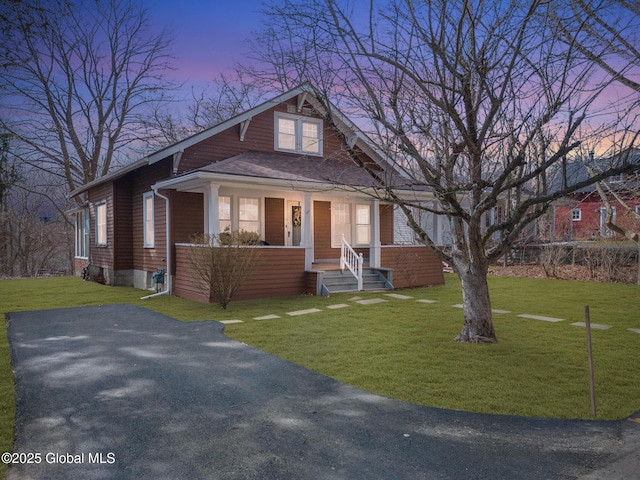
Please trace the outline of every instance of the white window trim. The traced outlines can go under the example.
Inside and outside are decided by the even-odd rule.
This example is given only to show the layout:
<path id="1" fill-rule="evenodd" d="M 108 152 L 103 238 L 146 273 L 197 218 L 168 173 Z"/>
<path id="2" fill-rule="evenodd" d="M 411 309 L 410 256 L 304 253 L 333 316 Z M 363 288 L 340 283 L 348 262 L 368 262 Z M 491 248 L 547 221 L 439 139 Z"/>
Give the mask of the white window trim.
<path id="1" fill-rule="evenodd" d="M 255 197 L 243 195 L 238 195 L 236 198 L 237 206 L 236 210 L 237 214 L 237 228 L 236 230 L 240 231 L 245 229 L 240 228 L 240 224 L 243 222 L 252 222 L 257 224 L 257 228 L 254 232 L 258 233 L 262 238 L 263 234 L 263 213 L 262 209 L 264 203 L 262 197 Z M 249 200 L 257 200 L 257 212 L 258 216 L 257 220 L 245 220 L 240 217 L 241 212 L 240 203 L 242 199 Z M 254 230 L 245 230 L 247 231 L 252 231 Z"/>
<path id="2" fill-rule="evenodd" d="M 75 252 L 74 258 L 83 259 L 88 259 L 89 255 L 89 243 L 88 239 L 89 235 L 88 222 L 88 211 L 84 209 L 75 213 Z"/>
<path id="3" fill-rule="evenodd" d="M 357 243 L 357 231 L 358 227 L 366 224 L 357 224 L 357 210 L 358 206 L 365 206 L 369 208 L 369 229 L 371 229 L 371 224 L 373 212 L 371 210 L 371 204 L 358 202 L 353 203 L 336 201 L 331 201 L 331 233 L 332 247 L 335 248 L 340 247 L 340 243 L 337 237 L 334 209 L 335 205 L 346 205 L 350 208 L 348 209 L 349 217 L 349 231 L 346 239 L 353 247 L 370 247 L 373 239 L 372 238 L 371 230 L 369 230 L 369 242 L 365 243 Z"/>
<path id="4" fill-rule="evenodd" d="M 582 219 L 582 214 L 581 216 L 582 210 L 579 208 L 574 208 L 573 210 L 572 208 L 570 212 L 571 216 L 571 220 L 574 221 L 581 221 Z M 574 217 L 574 213 L 577 213 L 577 217 L 575 219 Z"/>
<path id="5" fill-rule="evenodd" d="M 219 195 L 218 200 L 218 209 L 219 233 L 225 233 L 225 227 L 228 226 L 228 230 L 232 230 L 234 209 L 233 204 L 233 197 L 229 195 Z M 222 209 L 223 202 L 220 200 L 224 198 L 229 200 L 229 217 L 224 216 Z"/>
<path id="6" fill-rule="evenodd" d="M 95 203 L 95 238 L 96 246 L 103 247 L 108 246 L 108 225 L 107 204 L 105 200 Z M 100 225 L 99 212 L 102 207 L 104 207 L 104 241 L 101 241 L 100 230 Z"/>
<path id="7" fill-rule="evenodd" d="M 323 120 L 299 115 L 294 115 L 281 112 L 275 112 L 274 121 L 274 149 L 277 151 L 297 153 L 314 156 L 323 156 Z M 291 149 L 281 148 L 279 145 L 279 133 L 278 126 L 280 118 L 292 120 L 295 122 L 295 149 Z M 318 152 L 303 150 L 302 141 L 303 123 L 308 123 L 317 125 L 318 129 Z"/>
<path id="8" fill-rule="evenodd" d="M 155 209 L 154 192 L 148 192 L 143 194 L 143 226 L 144 248 L 155 248 Z M 148 218 L 148 214 L 147 203 L 149 199 L 151 202 L 151 218 Z M 149 239 L 148 231 L 147 226 L 148 228 L 149 222 L 151 227 L 151 239 Z"/>

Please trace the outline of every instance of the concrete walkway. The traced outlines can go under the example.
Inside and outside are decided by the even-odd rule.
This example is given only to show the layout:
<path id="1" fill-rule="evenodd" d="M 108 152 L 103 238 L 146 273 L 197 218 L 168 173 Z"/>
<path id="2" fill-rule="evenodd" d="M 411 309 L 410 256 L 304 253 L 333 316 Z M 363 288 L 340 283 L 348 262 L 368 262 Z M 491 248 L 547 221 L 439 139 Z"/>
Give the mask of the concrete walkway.
<path id="1" fill-rule="evenodd" d="M 40 462 L 10 465 L 6 479 L 491 479 L 570 479 L 619 466 L 623 473 L 636 472 L 632 439 L 640 429 L 640 422 L 570 421 L 475 414 L 416 406 L 366 393 L 227 338 L 219 322 L 180 322 L 143 308 L 125 305 L 11 313 L 8 329 L 14 367 L 17 406 L 15 452 L 29 454 Z"/>

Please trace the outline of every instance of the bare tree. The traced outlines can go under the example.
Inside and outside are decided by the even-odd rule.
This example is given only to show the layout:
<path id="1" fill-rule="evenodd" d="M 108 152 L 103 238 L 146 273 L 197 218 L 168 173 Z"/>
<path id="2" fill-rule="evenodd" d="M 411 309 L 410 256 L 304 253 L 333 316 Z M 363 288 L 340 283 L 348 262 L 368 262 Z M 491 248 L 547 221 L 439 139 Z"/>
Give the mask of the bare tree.
<path id="1" fill-rule="evenodd" d="M 555 11 L 553 15 L 565 41 L 573 43 L 578 52 L 587 60 L 594 63 L 615 82 L 623 86 L 628 94 L 629 111 L 640 104 L 640 83 L 637 78 L 640 73 L 640 46 L 637 39 L 637 33 L 640 28 L 640 2 L 625 0 L 613 0 L 606 2 L 593 2 L 582 0 L 574 0 Z M 637 282 L 640 286 L 640 250 L 639 227 L 640 215 L 636 207 L 640 194 L 640 175 L 637 171 L 618 182 L 603 181 L 596 184 L 596 189 L 602 200 L 606 210 L 605 223 L 610 230 L 623 237 L 636 243 L 639 249 Z M 629 135 L 638 136 L 637 118 L 633 118 L 629 130 Z M 615 215 L 611 202 L 615 202 L 622 211 Z M 618 154 L 637 156 L 637 151 L 626 151 Z M 596 170 L 590 169 L 591 175 L 597 174 Z M 632 158 L 637 163 L 639 158 Z"/>
<path id="2" fill-rule="evenodd" d="M 291 35 L 286 39 L 287 51 L 273 61 L 278 65 L 286 64 L 287 52 L 293 52 L 298 44 L 304 53 L 305 67 L 293 70 L 307 74 L 320 68 L 332 73 L 307 80 L 327 79 L 328 83 L 318 87 L 317 96 L 338 98 L 338 103 L 365 112 L 374 139 L 416 187 L 430 187 L 438 203 L 429 207 L 403 199 L 388 180 L 369 170 L 379 186 L 380 198 L 400 206 L 417 235 L 454 269 L 462 284 L 465 324 L 456 340 L 466 342 L 496 342 L 487 277 L 489 264 L 504 255 L 528 225 L 544 214 L 553 200 L 629 168 L 628 164 L 614 165 L 592 178 L 551 191 L 550 173 L 580 144 L 613 128 L 614 121 L 602 125 L 594 114 L 595 102 L 605 91 L 610 82 L 592 76 L 596 64 L 575 55 L 574 46 L 559 39 L 562 35 L 551 18 L 553 1 L 426 1 L 394 0 L 378 7 L 372 0 L 366 8 L 355 2 L 352 8 L 337 0 L 315 0 L 302 2 L 289 1 L 270 7 L 270 31 Z M 439 249 L 416 215 L 420 210 L 447 217 L 453 240 L 448 249 Z M 486 219 L 501 204 L 502 216 L 487 227 Z M 330 123 L 334 120 L 330 103 L 325 100 L 323 112 Z M 357 151 L 351 151 L 352 159 L 364 168 Z M 325 59 L 313 68 L 309 59 Z M 287 72 L 276 69 L 276 80 Z"/>
<path id="3" fill-rule="evenodd" d="M 200 89 L 192 88 L 190 98 L 159 103 L 154 107 L 153 114 L 145 123 L 147 130 L 156 137 L 151 144 L 159 147 L 175 143 L 243 112 L 255 106 L 263 100 L 265 92 L 252 77 L 240 70 L 231 75 L 221 74 L 219 78 L 212 80 L 207 89 Z M 177 102 L 188 107 L 183 110 L 173 108 Z"/>
<path id="4" fill-rule="evenodd" d="M 201 235 L 195 236 L 191 241 L 196 245 L 189 250 L 188 260 L 199 290 L 210 298 L 215 298 L 222 307 L 226 309 L 234 294 L 256 268 L 261 251 L 253 247 L 259 243 L 259 236 L 251 232 L 223 232 L 219 236 Z"/>
<path id="5" fill-rule="evenodd" d="M 2 63 L 0 70 L 0 97 L 4 111 L 0 126 L 22 143 L 26 153 L 24 160 L 63 177 L 70 190 L 106 174 L 119 152 L 140 140 L 140 125 L 149 101 L 161 98 L 171 87 L 162 77 L 170 62 L 168 51 L 170 40 L 166 32 L 153 33 L 147 12 L 139 3 L 132 0 L 98 0 L 91 2 L 24 0 L 17 2 L 2 2 L 0 6 Z"/>

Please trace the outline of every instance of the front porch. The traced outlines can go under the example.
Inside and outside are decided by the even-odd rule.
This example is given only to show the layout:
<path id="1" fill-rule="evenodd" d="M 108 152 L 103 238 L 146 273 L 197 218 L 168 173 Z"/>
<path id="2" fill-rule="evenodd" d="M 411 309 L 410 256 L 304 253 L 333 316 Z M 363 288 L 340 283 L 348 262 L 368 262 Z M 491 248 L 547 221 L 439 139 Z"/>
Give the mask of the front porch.
<path id="1" fill-rule="evenodd" d="M 305 251 L 304 247 L 261 246 L 256 248 L 261 250 L 257 266 L 245 283 L 241 286 L 233 297 L 233 301 L 271 297 L 299 295 L 304 294 L 321 295 L 341 291 L 353 291 L 350 272 L 340 273 L 339 259 L 320 259 L 312 264 L 312 269 L 305 269 Z M 380 254 L 382 265 L 376 269 L 383 273 L 387 281 L 383 285 L 373 280 L 366 286 L 373 289 L 417 287 L 444 283 L 444 279 L 441 261 L 425 246 L 382 246 Z M 209 294 L 200 291 L 189 271 L 188 251 L 195 245 L 187 244 L 175 244 L 175 267 L 173 281 L 173 291 L 175 295 L 203 302 L 210 302 Z M 333 289 L 323 287 L 334 275 L 344 275 L 345 284 Z"/>

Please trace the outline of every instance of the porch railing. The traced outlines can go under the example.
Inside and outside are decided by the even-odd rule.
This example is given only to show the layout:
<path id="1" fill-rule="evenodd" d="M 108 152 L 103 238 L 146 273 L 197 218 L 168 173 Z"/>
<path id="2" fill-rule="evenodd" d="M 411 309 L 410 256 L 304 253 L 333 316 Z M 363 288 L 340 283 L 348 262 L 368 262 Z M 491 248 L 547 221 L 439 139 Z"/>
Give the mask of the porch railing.
<path id="1" fill-rule="evenodd" d="M 362 253 L 358 254 L 349 244 L 346 240 L 343 233 L 341 243 L 340 269 L 344 272 L 345 266 L 353 274 L 357 281 L 359 291 L 363 290 L 363 272 L 362 274 L 364 260 Z"/>

